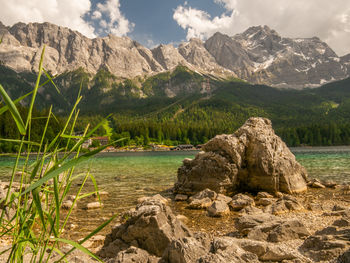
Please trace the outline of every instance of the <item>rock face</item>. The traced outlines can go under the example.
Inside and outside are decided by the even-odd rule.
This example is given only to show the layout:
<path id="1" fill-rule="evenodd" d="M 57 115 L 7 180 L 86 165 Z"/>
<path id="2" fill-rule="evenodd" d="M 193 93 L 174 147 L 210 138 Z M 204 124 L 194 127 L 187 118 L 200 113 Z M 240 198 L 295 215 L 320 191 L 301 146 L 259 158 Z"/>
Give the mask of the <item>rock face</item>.
<path id="1" fill-rule="evenodd" d="M 232 135 L 219 135 L 212 139 L 206 144 L 203 147 L 204 152 L 200 152 L 193 160 L 184 162 L 183 166 L 179 167 L 177 181 L 175 185 L 175 191 L 179 193 L 193 194 L 202 190 L 208 188 L 219 193 L 228 193 L 247 190 L 255 192 L 264 191 L 272 193 L 280 192 L 291 193 L 299 193 L 307 190 L 306 180 L 307 176 L 306 170 L 296 161 L 294 156 L 283 141 L 274 133 L 270 120 L 262 118 L 249 118 L 245 124 Z"/>
<path id="2" fill-rule="evenodd" d="M 143 46 L 127 37 L 118 37 L 111 35 L 101 38 L 90 39 L 76 31 L 49 23 L 18 23 L 9 28 L 0 23 L 0 33 L 4 36 L 2 45 L 0 45 L 0 62 L 18 72 L 37 70 L 42 46 L 47 45 L 44 68 L 55 74 L 76 70 L 81 67 L 90 73 L 95 74 L 100 68 L 107 69 L 119 78 L 134 78 L 140 76 L 150 75 L 173 69 L 179 65 L 184 65 L 194 71 L 221 77 L 237 77 L 253 83 L 265 84 L 280 87 L 298 88 L 319 86 L 325 83 L 345 78 L 350 75 L 350 63 L 349 55 L 339 57 L 328 45 L 317 38 L 294 39 L 280 37 L 277 32 L 265 26 L 251 27 L 244 32 L 231 37 L 220 33 L 216 33 L 204 43 L 198 39 L 193 39 L 186 43 L 181 43 L 177 49 L 171 45 L 161 45 L 151 50 Z"/>
<path id="3" fill-rule="evenodd" d="M 209 38 L 205 44 L 210 54 L 214 56 L 218 64 L 233 71 L 241 78 L 249 81 L 253 83 L 259 83 L 279 87 L 289 87 L 300 88 L 317 86 L 336 79 L 339 80 L 349 75 L 349 56 L 340 57 L 325 43 L 316 37 L 310 38 L 286 38 L 282 37 L 275 31 L 266 26 L 255 26 L 248 29 L 242 33 L 231 37 L 218 33 Z"/>

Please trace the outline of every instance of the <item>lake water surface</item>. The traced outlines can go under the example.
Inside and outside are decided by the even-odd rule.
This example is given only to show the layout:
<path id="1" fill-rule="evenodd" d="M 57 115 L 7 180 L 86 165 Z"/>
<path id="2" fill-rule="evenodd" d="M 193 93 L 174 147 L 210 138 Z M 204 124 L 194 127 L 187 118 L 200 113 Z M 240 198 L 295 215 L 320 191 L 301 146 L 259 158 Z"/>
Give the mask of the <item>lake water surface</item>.
<path id="1" fill-rule="evenodd" d="M 108 197 L 102 200 L 104 204 L 104 208 L 95 210 L 84 210 L 86 203 L 94 201 L 93 197 L 79 203 L 77 208 L 74 213 L 71 222 L 80 226 L 78 232 L 89 231 L 115 213 L 121 212 L 135 206 L 135 202 L 139 197 L 151 195 L 158 193 L 172 187 L 176 179 L 177 168 L 181 166 L 183 158 L 193 158 L 197 152 L 193 151 L 186 152 L 138 152 L 116 153 L 103 153 L 93 158 L 83 165 L 79 166 L 76 170 L 77 173 L 83 172 L 89 169 L 96 179 L 100 189 L 109 193 Z M 296 155 L 297 160 L 306 168 L 310 177 L 333 180 L 341 183 L 350 181 L 350 146 L 342 147 L 319 147 L 291 148 L 292 152 Z M 0 157 L 0 180 L 6 180 L 11 170 L 13 159 L 5 157 Z M 93 184 L 89 180 L 85 192 L 93 190 Z"/>

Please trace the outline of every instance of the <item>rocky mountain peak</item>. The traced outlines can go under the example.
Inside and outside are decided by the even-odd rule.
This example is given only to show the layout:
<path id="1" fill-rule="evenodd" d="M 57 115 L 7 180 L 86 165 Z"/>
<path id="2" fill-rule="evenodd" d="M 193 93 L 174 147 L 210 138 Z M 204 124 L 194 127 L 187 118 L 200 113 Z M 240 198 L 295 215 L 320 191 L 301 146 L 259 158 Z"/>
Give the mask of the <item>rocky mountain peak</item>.
<path id="1" fill-rule="evenodd" d="M 101 38 L 90 39 L 78 32 L 67 28 L 48 23 L 18 23 L 8 28 L 0 22 L 0 33 L 4 36 L 2 45 L 0 45 L 0 59 L 3 64 L 17 71 L 29 71 L 36 70 L 43 44 L 47 45 L 44 65 L 46 69 L 58 74 L 76 69 L 81 67 L 90 73 L 94 74 L 101 68 L 106 68 L 114 75 L 124 78 L 134 78 L 140 76 L 147 76 L 174 69 L 179 65 L 183 65 L 196 72 L 221 76 L 234 76 L 254 83 L 265 84 L 278 87 L 290 87 L 299 88 L 317 86 L 331 81 L 345 78 L 350 75 L 350 58 L 346 56 L 339 58 L 335 52 L 325 43 L 316 37 L 310 38 L 283 38 L 274 30 L 266 26 L 252 26 L 242 33 L 231 37 L 218 32 L 203 43 L 200 39 L 192 39 L 188 42 L 180 44 L 178 49 L 171 45 L 161 45 L 151 50 L 127 37 L 119 37 L 111 35 Z"/>

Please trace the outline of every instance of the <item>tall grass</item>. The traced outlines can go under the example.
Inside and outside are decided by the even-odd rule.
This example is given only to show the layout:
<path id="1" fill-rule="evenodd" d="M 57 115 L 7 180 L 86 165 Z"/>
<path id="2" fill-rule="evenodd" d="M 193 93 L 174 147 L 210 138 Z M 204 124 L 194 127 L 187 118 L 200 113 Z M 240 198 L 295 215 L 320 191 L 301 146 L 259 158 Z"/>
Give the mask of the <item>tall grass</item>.
<path id="1" fill-rule="evenodd" d="M 78 105 L 81 99 L 79 94 L 65 124 L 52 141 L 46 141 L 46 132 L 50 121 L 55 121 L 55 116 L 51 107 L 46 118 L 46 123 L 43 129 L 40 141 L 32 141 L 31 135 L 32 120 L 36 118 L 32 115 L 38 91 L 44 85 L 49 82 L 53 83 L 52 79 L 43 68 L 43 63 L 45 47 L 44 46 L 39 65 L 38 76 L 33 91 L 26 95 L 13 101 L 7 93 L 4 87 L 0 86 L 0 93 L 5 104 L 0 110 L 0 115 L 9 110 L 20 134 L 20 139 L 1 138 L 1 140 L 10 141 L 19 145 L 5 198 L 0 201 L 1 214 L 0 219 L 0 238 L 10 239 L 12 246 L 6 250 L 0 249 L 0 254 L 8 255 L 8 262 L 23 262 L 25 258 L 31 262 L 50 262 L 55 252 L 62 256 L 59 261 L 64 260 L 74 249 L 78 249 L 99 261 L 95 255 L 83 247 L 83 243 L 98 232 L 110 222 L 114 217 L 110 219 L 84 238 L 79 243 L 64 239 L 62 235 L 77 201 L 98 191 L 95 179 L 91 173 L 75 175 L 74 170 L 77 165 L 87 160 L 110 145 L 102 146 L 95 150 L 84 154 L 80 153 L 82 144 L 92 136 L 96 130 L 104 124 L 106 119 L 93 128 L 86 127 L 83 136 L 74 136 L 74 128 L 79 115 Z M 82 180 L 82 184 L 75 194 L 72 207 L 66 213 L 62 213 L 61 208 L 62 203 L 70 191 L 74 180 Z M 28 96 L 31 96 L 28 113 L 24 121 L 15 105 Z M 88 180 L 92 180 L 96 190 L 87 194 L 81 192 Z M 69 252 L 63 253 L 60 249 L 64 243 L 73 246 Z M 45 72 L 47 79 L 42 85 L 41 76 Z M 19 171 L 21 175 L 19 181 L 15 183 L 15 178 Z M 31 154 L 33 148 L 38 149 L 36 155 Z"/>

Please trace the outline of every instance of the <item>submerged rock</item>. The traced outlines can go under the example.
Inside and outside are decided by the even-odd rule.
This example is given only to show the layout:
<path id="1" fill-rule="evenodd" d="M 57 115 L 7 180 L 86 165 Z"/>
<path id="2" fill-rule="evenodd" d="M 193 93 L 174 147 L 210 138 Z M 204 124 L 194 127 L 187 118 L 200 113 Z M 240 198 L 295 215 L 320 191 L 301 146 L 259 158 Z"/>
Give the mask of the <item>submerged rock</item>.
<path id="1" fill-rule="evenodd" d="M 175 191 L 178 193 L 193 194 L 208 188 L 219 193 L 227 193 L 247 191 L 255 192 L 264 191 L 272 193 L 280 192 L 289 193 L 299 193 L 307 190 L 306 180 L 307 176 L 306 170 L 299 164 L 284 142 L 274 132 L 270 120 L 262 118 L 249 118 L 245 124 L 232 135 L 218 135 L 203 146 L 204 152 L 198 153 L 195 159 L 185 161 L 178 171 L 178 177 L 175 186 Z"/>

